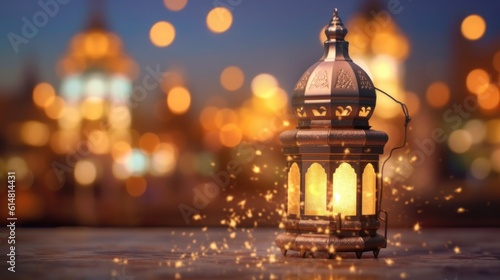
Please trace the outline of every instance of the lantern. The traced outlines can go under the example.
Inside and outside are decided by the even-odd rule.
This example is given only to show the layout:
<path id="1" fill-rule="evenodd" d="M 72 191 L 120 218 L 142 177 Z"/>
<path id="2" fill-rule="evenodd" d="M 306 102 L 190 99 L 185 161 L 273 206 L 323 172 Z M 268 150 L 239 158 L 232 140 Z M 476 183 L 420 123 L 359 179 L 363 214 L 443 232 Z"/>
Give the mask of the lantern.
<path id="1" fill-rule="evenodd" d="M 278 235 L 275 241 L 285 256 L 288 250 L 299 251 L 303 258 L 307 252 L 326 252 L 330 258 L 337 252 L 355 252 L 360 259 L 364 251 L 372 251 L 377 258 L 380 249 L 386 247 L 386 237 L 376 233 L 380 226 L 380 218 L 386 220 L 387 213 L 379 209 L 378 200 L 380 186 L 377 179 L 379 168 L 379 155 L 383 153 L 388 137 L 385 132 L 370 129 L 369 120 L 374 111 L 376 103 L 375 87 L 366 72 L 352 61 L 348 54 L 348 43 L 344 39 L 347 33 L 336 9 L 333 18 L 325 31 L 327 38 L 324 44 L 324 53 L 320 60 L 304 73 L 294 88 L 292 98 L 292 109 L 298 120 L 298 126 L 295 130 L 285 131 L 280 135 L 283 151 L 288 159 L 288 193 L 286 207 L 286 216 L 283 221 L 285 232 Z"/>

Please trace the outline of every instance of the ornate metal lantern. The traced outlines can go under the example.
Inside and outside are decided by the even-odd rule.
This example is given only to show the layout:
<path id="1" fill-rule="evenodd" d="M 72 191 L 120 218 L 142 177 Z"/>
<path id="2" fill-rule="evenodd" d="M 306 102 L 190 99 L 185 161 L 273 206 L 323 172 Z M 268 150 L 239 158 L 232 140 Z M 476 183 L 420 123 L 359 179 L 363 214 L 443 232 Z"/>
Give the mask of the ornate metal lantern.
<path id="1" fill-rule="evenodd" d="M 348 54 L 348 42 L 344 41 L 347 31 L 335 10 L 333 18 L 325 31 L 327 38 L 324 44 L 324 53 L 320 60 L 308 69 L 299 80 L 293 92 L 292 107 L 298 121 L 297 129 L 283 132 L 280 137 L 284 153 L 288 159 L 288 183 L 287 214 L 283 221 L 286 231 L 278 235 L 275 242 L 285 256 L 288 250 L 299 251 L 303 258 L 307 252 L 326 252 L 330 258 L 337 252 L 355 252 L 359 259 L 364 251 L 372 251 L 377 258 L 380 249 L 386 247 L 386 237 L 378 234 L 380 213 L 378 198 L 380 187 L 376 176 L 379 171 L 379 155 L 383 153 L 388 137 L 385 132 L 370 129 L 369 120 L 374 111 L 376 103 L 375 87 L 366 72 L 352 61 Z"/>

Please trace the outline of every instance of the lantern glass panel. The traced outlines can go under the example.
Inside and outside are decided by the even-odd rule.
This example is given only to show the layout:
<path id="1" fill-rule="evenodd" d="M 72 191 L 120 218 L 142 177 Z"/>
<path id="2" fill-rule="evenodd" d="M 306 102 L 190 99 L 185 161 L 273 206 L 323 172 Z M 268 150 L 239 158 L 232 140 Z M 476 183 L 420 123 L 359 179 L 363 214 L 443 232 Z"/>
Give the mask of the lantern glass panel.
<path id="1" fill-rule="evenodd" d="M 300 211 L 300 171 L 297 163 L 293 163 L 288 173 L 288 214 L 294 214 L 299 215 Z"/>
<path id="2" fill-rule="evenodd" d="M 363 180 L 362 187 L 362 215 L 375 215 L 375 209 L 376 187 L 376 175 L 372 164 L 368 164 L 364 169 L 362 180 Z"/>
<path id="3" fill-rule="evenodd" d="M 342 217 L 349 215 L 356 215 L 356 198 L 357 186 L 356 182 L 357 178 L 356 173 L 354 169 L 349 163 L 342 163 L 336 170 L 333 175 L 333 214 L 340 213 Z"/>
<path id="4" fill-rule="evenodd" d="M 327 175 L 324 168 L 318 163 L 313 163 L 307 171 L 305 181 L 306 184 L 305 189 L 305 215 L 311 215 L 324 216 L 327 214 L 326 209 L 326 199 L 327 179 Z"/>

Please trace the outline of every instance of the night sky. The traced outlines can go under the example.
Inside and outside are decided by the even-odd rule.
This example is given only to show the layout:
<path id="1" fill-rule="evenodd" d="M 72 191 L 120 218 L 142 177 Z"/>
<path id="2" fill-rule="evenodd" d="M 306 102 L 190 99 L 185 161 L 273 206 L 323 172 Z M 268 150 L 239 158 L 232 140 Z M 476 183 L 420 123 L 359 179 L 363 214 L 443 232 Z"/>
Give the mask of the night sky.
<path id="1" fill-rule="evenodd" d="M 280 0 L 268 1 L 260 0 L 220 1 L 224 3 L 236 3 L 232 10 L 234 19 L 231 28 L 226 33 L 218 34 L 211 33 L 205 23 L 206 15 L 218 2 L 190 0 L 185 8 L 178 12 L 168 11 L 160 0 L 139 1 L 125 0 L 110 0 L 103 3 L 107 27 L 118 34 L 123 40 L 126 52 L 136 61 L 141 70 L 159 64 L 162 70 L 178 69 L 183 72 L 193 95 L 197 106 L 208 96 L 219 94 L 222 90 L 219 80 L 220 72 L 229 65 L 236 65 L 245 72 L 245 82 L 241 94 L 250 95 L 249 84 L 255 75 L 265 72 L 272 74 L 279 80 L 280 86 L 289 92 L 302 73 L 322 55 L 322 47 L 318 38 L 319 32 L 328 22 L 335 7 L 339 8 L 341 18 L 347 23 L 365 1 L 292 1 Z M 432 1 L 400 0 L 401 12 L 393 17 L 411 43 L 411 51 L 406 63 L 406 89 L 420 94 L 432 80 L 449 80 L 449 63 L 453 41 L 460 33 L 460 22 L 469 14 L 477 13 L 485 19 L 487 26 L 486 33 L 480 40 L 470 43 L 481 49 L 497 42 L 500 31 L 498 16 L 500 5 L 499 1 Z M 89 1 L 67 0 L 68 4 L 60 4 L 58 10 L 27 44 L 21 44 L 17 55 L 8 39 L 9 31 L 20 35 L 24 16 L 32 22 L 33 15 L 42 9 L 36 1 L 3 1 L 0 10 L 0 65 L 0 88 L 4 92 L 17 87 L 21 81 L 23 67 L 29 59 L 34 60 L 38 70 L 40 80 L 49 82 L 57 88 L 60 82 L 54 66 L 67 49 L 69 40 L 86 26 L 89 16 Z M 171 22 L 176 28 L 175 42 L 165 48 L 156 47 L 149 41 L 149 30 L 154 23 L 161 20 Z M 419 80 L 412 79 L 416 72 Z M 387 6 L 389 1 L 382 1 Z"/>

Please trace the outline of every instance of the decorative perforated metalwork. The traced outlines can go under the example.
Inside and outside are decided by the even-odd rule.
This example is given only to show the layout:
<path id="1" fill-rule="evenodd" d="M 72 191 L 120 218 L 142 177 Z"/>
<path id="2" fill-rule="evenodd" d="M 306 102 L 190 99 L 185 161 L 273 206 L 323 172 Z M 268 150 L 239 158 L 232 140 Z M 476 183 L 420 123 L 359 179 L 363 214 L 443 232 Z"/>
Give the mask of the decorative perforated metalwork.
<path id="1" fill-rule="evenodd" d="M 372 83 L 370 79 L 362 72 L 364 71 L 358 70 L 358 74 L 360 81 L 360 85 L 361 89 L 366 89 L 371 90 L 374 88 Z"/>
<path id="2" fill-rule="evenodd" d="M 344 69 L 340 69 L 337 74 L 337 78 L 335 86 L 335 88 L 352 89 L 354 89 L 352 78 Z"/>
<path id="3" fill-rule="evenodd" d="M 313 89 L 316 88 L 318 89 L 327 88 L 328 90 L 329 86 L 328 73 L 326 70 L 323 70 L 315 72 L 313 79 L 309 87 L 309 89 Z"/>

